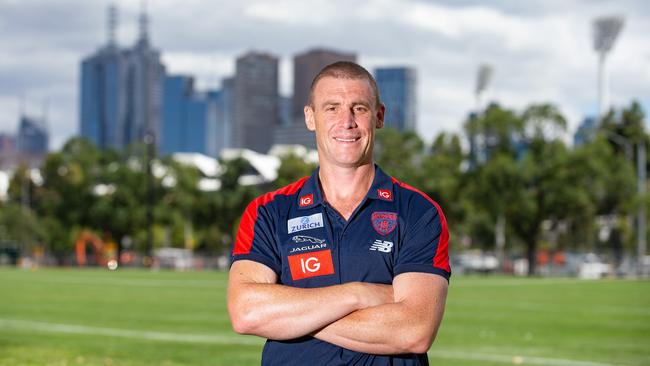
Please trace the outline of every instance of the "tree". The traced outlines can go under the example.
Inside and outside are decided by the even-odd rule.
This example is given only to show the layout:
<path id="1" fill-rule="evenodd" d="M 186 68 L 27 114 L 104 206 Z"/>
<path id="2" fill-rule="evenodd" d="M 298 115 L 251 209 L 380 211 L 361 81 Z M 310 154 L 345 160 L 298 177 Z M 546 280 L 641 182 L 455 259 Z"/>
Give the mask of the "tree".
<path id="1" fill-rule="evenodd" d="M 517 164 L 517 160 L 525 149 L 525 129 L 524 120 L 514 111 L 502 107 L 493 103 L 482 114 L 471 116 L 465 124 L 465 129 L 472 147 L 471 168 L 467 174 L 469 184 L 464 190 L 473 201 L 472 207 L 480 209 L 481 213 L 476 214 L 472 211 L 467 211 L 470 215 L 486 217 L 485 213 L 493 223 L 493 231 L 491 236 L 486 236 L 482 233 L 472 236 L 485 246 L 494 247 L 502 261 L 506 240 L 506 233 L 508 220 L 506 211 L 520 198 L 523 179 Z M 490 244 L 486 243 L 487 237 L 493 237 L 494 241 Z M 471 220 L 480 223 L 482 221 Z"/>
<path id="2" fill-rule="evenodd" d="M 39 219 L 32 210 L 26 207 L 22 207 L 12 203 L 2 205 L 0 212 L 0 243 L 5 242 L 15 242 L 22 253 L 30 253 L 36 246 L 41 244 L 46 237 L 46 233 Z"/>
<path id="3" fill-rule="evenodd" d="M 420 164 L 414 168 L 416 177 L 413 183 L 415 185 L 437 202 L 443 209 L 453 235 L 458 238 L 464 231 L 463 223 L 467 214 L 467 196 L 463 193 L 466 182 L 464 178 L 463 163 L 466 157 L 462 150 L 459 136 L 442 133 L 435 138 L 428 154 L 422 155 Z"/>
<path id="4" fill-rule="evenodd" d="M 409 131 L 401 133 L 391 128 L 386 128 L 378 131 L 376 135 L 375 159 L 381 168 L 388 174 L 399 178 L 400 180 L 412 185 L 417 185 L 418 181 L 418 166 L 420 165 L 424 151 L 424 143 L 415 132 Z"/>
<path id="5" fill-rule="evenodd" d="M 303 177 L 310 175 L 317 166 L 316 164 L 307 163 L 304 159 L 294 154 L 289 154 L 282 156 L 280 166 L 278 170 L 278 176 L 273 185 L 277 188 L 283 187 L 294 182 Z"/>
<path id="6" fill-rule="evenodd" d="M 198 225 L 204 229 L 204 241 L 198 246 L 203 249 L 215 251 L 219 254 L 227 252 L 232 244 L 236 233 L 238 221 L 249 203 L 260 194 L 260 188 L 253 186 L 244 186 L 239 184 L 239 178 L 251 169 L 250 164 L 244 159 L 239 158 L 220 162 L 224 170 L 219 177 L 222 187 L 217 191 L 203 193 L 197 205 L 195 219 Z"/>

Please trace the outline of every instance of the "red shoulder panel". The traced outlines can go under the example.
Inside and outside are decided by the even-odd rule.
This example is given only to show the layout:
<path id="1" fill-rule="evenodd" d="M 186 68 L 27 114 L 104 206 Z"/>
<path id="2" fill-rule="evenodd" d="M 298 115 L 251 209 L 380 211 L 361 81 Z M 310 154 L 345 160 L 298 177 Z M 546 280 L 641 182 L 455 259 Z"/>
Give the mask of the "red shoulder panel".
<path id="1" fill-rule="evenodd" d="M 251 248 L 254 236 L 254 227 L 257 217 L 257 213 L 260 206 L 263 206 L 274 200 L 277 195 L 292 195 L 299 191 L 310 176 L 306 176 L 291 184 L 272 192 L 267 193 L 253 200 L 247 207 L 240 222 L 233 252 L 233 255 L 248 254 Z"/>
<path id="2" fill-rule="evenodd" d="M 437 203 L 427 195 L 421 191 L 405 183 L 399 181 L 391 176 L 393 182 L 404 188 L 419 194 L 435 206 L 441 221 L 441 233 L 436 253 L 434 257 L 434 267 L 441 268 L 448 272 L 452 272 L 449 263 L 448 249 L 449 233 L 446 219 L 441 209 Z"/>

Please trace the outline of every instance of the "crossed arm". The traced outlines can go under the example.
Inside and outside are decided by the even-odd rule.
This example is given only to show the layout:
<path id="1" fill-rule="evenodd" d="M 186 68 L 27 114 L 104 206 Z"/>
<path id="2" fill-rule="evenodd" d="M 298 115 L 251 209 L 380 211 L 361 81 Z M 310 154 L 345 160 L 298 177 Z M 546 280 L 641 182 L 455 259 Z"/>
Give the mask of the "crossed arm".
<path id="1" fill-rule="evenodd" d="M 425 353 L 434 339 L 442 318 L 447 291 L 447 280 L 437 275 L 422 273 L 405 273 L 395 277 L 392 286 L 357 282 L 320 288 L 301 289 L 277 284 L 277 275 L 269 268 L 253 261 L 243 260 L 234 263 L 230 271 L 228 294 L 228 307 L 234 331 L 244 334 L 252 334 L 271 339 L 291 339 L 310 334 L 319 339 L 359 352 L 378 354 Z"/>

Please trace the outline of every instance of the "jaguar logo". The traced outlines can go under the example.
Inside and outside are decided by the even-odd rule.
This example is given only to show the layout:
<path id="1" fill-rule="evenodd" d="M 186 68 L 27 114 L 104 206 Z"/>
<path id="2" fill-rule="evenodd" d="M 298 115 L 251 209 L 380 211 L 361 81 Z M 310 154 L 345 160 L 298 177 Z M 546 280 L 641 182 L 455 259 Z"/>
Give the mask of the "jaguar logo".
<path id="1" fill-rule="evenodd" d="M 292 241 L 296 243 L 308 243 L 321 244 L 325 242 L 325 240 L 309 236 L 303 235 L 297 235 L 292 237 Z"/>

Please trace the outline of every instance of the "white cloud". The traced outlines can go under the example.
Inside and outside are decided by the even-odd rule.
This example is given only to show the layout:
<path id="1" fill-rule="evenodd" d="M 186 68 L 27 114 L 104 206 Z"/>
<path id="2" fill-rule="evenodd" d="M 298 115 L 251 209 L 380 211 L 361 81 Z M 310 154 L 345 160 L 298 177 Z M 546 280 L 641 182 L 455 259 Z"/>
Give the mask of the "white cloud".
<path id="1" fill-rule="evenodd" d="M 467 114 L 475 105 L 473 92 L 477 68 L 482 63 L 490 63 L 495 69 L 494 78 L 486 93 L 486 100 L 496 100 L 508 108 L 522 109 L 530 103 L 551 101 L 558 104 L 574 129 L 585 113 L 595 110 L 596 56 L 591 47 L 591 21 L 594 17 L 613 12 L 626 14 L 626 25 L 607 63 L 611 81 L 611 99 L 614 106 L 628 105 L 632 98 L 640 99 L 650 115 L 650 40 L 650 10 L 645 1 L 573 1 L 545 0 L 521 2 L 441 1 L 419 1 L 361 0 L 353 3 L 341 0 L 218 1 L 186 0 L 182 6 L 174 0 L 156 0 L 148 3 L 150 18 L 150 36 L 154 45 L 160 49 L 169 72 L 195 75 L 199 87 L 216 87 L 221 79 L 234 73 L 235 58 L 250 49 L 272 52 L 280 57 L 280 84 L 283 95 L 291 92 L 292 55 L 313 47 L 324 46 L 357 53 L 361 63 L 368 67 L 404 64 L 416 67 L 418 71 L 419 132 L 429 141 L 441 129 L 460 132 Z M 0 18 L 0 130 L 10 130 L 16 127 L 19 101 L 22 93 L 50 100 L 50 122 L 55 148 L 77 131 L 79 61 L 106 42 L 105 3 L 68 0 L 35 2 L 3 2 Z M 118 1 L 120 22 L 119 41 L 123 46 L 135 43 L 140 1 Z"/>
<path id="2" fill-rule="evenodd" d="M 197 87 L 202 88 L 216 88 L 220 87 L 222 78 L 234 75 L 235 69 L 234 60 L 219 53 L 206 53 L 202 54 L 183 52 L 167 52 L 162 54 L 162 62 L 166 65 L 168 74 L 181 74 L 195 77 L 197 81 Z"/>

